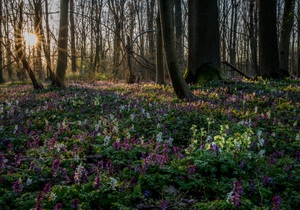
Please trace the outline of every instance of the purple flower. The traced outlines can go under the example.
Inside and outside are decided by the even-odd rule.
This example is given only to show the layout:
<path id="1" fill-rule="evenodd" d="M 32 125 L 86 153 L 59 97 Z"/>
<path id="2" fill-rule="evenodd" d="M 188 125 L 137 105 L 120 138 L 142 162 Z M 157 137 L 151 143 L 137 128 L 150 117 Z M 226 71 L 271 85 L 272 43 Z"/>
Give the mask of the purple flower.
<path id="1" fill-rule="evenodd" d="M 4 167 L 5 161 L 4 163 L 5 157 L 3 154 L 0 154 L 0 171 L 2 171 Z"/>
<path id="2" fill-rule="evenodd" d="M 168 206 L 168 202 L 165 200 L 163 200 L 160 205 L 160 207 L 162 210 L 166 210 Z"/>
<path id="3" fill-rule="evenodd" d="M 44 193 L 43 192 L 39 192 L 36 198 L 34 199 L 38 202 L 36 203 L 40 203 L 40 200 L 41 202 L 44 197 Z"/>
<path id="4" fill-rule="evenodd" d="M 16 155 L 15 154 L 14 160 L 16 161 L 16 165 L 19 166 L 20 166 L 21 162 L 22 154 L 20 153 Z"/>
<path id="5" fill-rule="evenodd" d="M 273 179 L 272 178 L 265 175 L 263 177 L 263 183 L 265 186 L 270 185 L 273 183 Z"/>
<path id="6" fill-rule="evenodd" d="M 41 203 L 37 203 L 34 209 L 35 210 L 42 210 L 42 204 Z"/>
<path id="7" fill-rule="evenodd" d="M 279 196 L 275 196 L 272 198 L 273 206 L 272 210 L 280 210 L 279 205 L 280 207 L 281 201 L 281 197 Z"/>
<path id="8" fill-rule="evenodd" d="M 76 209 L 78 209 L 79 204 L 79 200 L 76 198 L 77 199 L 73 199 L 71 203 L 71 208 Z"/>
<path id="9" fill-rule="evenodd" d="M 192 177 L 196 170 L 196 165 L 191 165 L 189 166 L 188 167 L 188 173 L 189 177 Z"/>
<path id="10" fill-rule="evenodd" d="M 239 166 L 241 170 L 245 167 L 246 163 L 246 161 L 247 160 L 243 159 Z"/>
<path id="11" fill-rule="evenodd" d="M 61 171 L 62 175 L 67 182 L 67 184 L 70 180 L 68 175 L 67 172 L 66 168 L 61 168 Z"/>
<path id="12" fill-rule="evenodd" d="M 22 184 L 20 180 L 18 180 L 14 182 L 13 185 L 13 190 L 18 193 L 22 191 Z"/>
<path id="13" fill-rule="evenodd" d="M 108 174 L 112 174 L 113 172 L 113 166 L 111 160 L 107 160 L 106 165 L 106 169 L 107 167 Z"/>
<path id="14" fill-rule="evenodd" d="M 241 204 L 241 198 L 244 193 L 244 190 L 242 186 L 241 181 L 240 182 L 236 180 L 233 183 L 233 189 L 230 195 L 231 195 L 230 199 L 232 203 L 235 207 L 240 208 Z"/>
<path id="15" fill-rule="evenodd" d="M 244 190 L 241 184 L 241 183 L 236 180 L 235 180 L 233 184 L 234 186 L 234 191 L 237 195 L 238 194 L 242 196 L 244 194 Z"/>
<path id="16" fill-rule="evenodd" d="M 241 196 L 238 194 L 234 194 L 231 199 L 232 202 L 235 207 L 239 208 L 241 205 L 241 199 L 240 201 Z"/>
<path id="17" fill-rule="evenodd" d="M 94 189 L 97 189 L 95 190 L 99 189 L 101 180 L 97 175 L 95 178 L 94 185 Z"/>
<path id="18" fill-rule="evenodd" d="M 98 172 L 101 172 L 103 168 L 103 161 L 102 160 L 98 162 L 98 170 L 97 168 Z"/>
<path id="19" fill-rule="evenodd" d="M 47 194 L 50 192 L 51 188 L 51 184 L 48 183 L 44 186 L 43 191 Z"/>
<path id="20" fill-rule="evenodd" d="M 62 208 L 62 204 L 61 203 L 57 203 L 55 206 L 54 210 L 61 210 Z"/>
<path id="21" fill-rule="evenodd" d="M 60 160 L 59 159 L 55 159 L 52 164 L 53 176 L 56 177 L 57 176 L 58 168 L 59 170 Z"/>
<path id="22" fill-rule="evenodd" d="M 300 162 L 300 151 L 296 151 L 296 160 L 299 164 Z"/>

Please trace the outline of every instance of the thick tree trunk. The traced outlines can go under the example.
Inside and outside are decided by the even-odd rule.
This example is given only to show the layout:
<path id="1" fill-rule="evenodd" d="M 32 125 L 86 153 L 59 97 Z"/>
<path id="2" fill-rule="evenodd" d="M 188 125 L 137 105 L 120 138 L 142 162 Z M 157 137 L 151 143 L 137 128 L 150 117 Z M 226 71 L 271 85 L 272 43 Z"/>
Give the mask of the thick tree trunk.
<path id="1" fill-rule="evenodd" d="M 218 9 L 217 0 L 188 0 L 189 13 L 188 20 L 189 24 L 188 27 L 189 31 L 188 38 L 189 52 L 188 69 L 188 73 L 186 79 L 187 83 L 207 82 L 216 79 L 220 79 L 220 74 L 219 70 L 220 66 L 220 44 L 218 14 Z"/>
<path id="2" fill-rule="evenodd" d="M 284 11 L 282 25 L 280 39 L 279 46 L 280 64 L 280 68 L 288 72 L 289 70 L 289 55 L 290 39 L 291 31 L 293 26 L 294 20 L 294 12 L 295 0 L 285 0 Z"/>
<path id="3" fill-rule="evenodd" d="M 156 84 L 160 85 L 164 84 L 164 80 L 163 55 L 163 50 L 162 37 L 161 28 L 160 15 L 158 11 L 158 15 L 156 19 Z"/>
<path id="4" fill-rule="evenodd" d="M 178 63 L 176 56 L 176 52 L 174 44 L 175 38 L 173 28 L 171 15 L 172 13 L 172 9 L 171 0 L 159 0 L 158 2 L 159 4 L 160 16 L 162 32 L 163 42 L 166 60 L 173 87 L 176 94 L 179 99 L 185 99 L 191 101 L 195 100 L 195 97 L 191 92 L 180 71 Z"/>
<path id="5" fill-rule="evenodd" d="M 276 0 L 267 1 L 265 0 L 259 0 L 259 39 L 259 47 L 260 51 L 259 54 L 260 76 L 265 77 L 279 78 L 282 77 L 280 71 L 279 62 L 278 47 L 277 40 L 276 17 Z"/>
<path id="6" fill-rule="evenodd" d="M 56 70 L 56 86 L 60 87 L 64 87 L 65 85 L 65 75 L 67 67 L 67 54 L 68 34 L 68 16 L 69 0 L 61 0 L 60 5 L 60 20 L 59 27 L 58 48 L 58 58 Z"/>

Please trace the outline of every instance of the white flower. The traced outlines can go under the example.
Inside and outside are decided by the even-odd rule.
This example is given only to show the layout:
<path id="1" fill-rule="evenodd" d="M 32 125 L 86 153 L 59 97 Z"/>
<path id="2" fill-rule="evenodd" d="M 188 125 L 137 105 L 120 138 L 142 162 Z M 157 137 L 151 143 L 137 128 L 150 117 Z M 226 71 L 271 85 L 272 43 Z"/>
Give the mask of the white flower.
<path id="1" fill-rule="evenodd" d="M 26 182 L 27 187 L 28 186 L 32 184 L 32 179 L 28 178 Z"/>
<path id="2" fill-rule="evenodd" d="M 135 114 L 131 114 L 130 117 L 131 121 L 133 121 L 135 117 Z"/>
<path id="3" fill-rule="evenodd" d="M 260 150 L 258 154 L 261 158 L 265 155 L 265 150 Z"/>
<path id="4" fill-rule="evenodd" d="M 110 178 L 110 184 L 113 190 L 115 190 L 115 188 L 117 185 L 117 180 L 115 178 L 111 177 Z"/>
<path id="5" fill-rule="evenodd" d="M 249 159 L 252 159 L 252 156 L 250 152 L 247 154 L 247 155 Z"/>
<path id="6" fill-rule="evenodd" d="M 160 143 L 163 141 L 162 136 L 162 132 L 159 132 L 156 136 L 156 140 L 159 144 Z"/>
<path id="7" fill-rule="evenodd" d="M 258 107 L 256 105 L 255 109 L 254 113 L 255 111 L 255 115 L 256 114 L 258 110 Z"/>
<path id="8" fill-rule="evenodd" d="M 172 146 L 172 143 L 174 139 L 171 137 L 169 137 L 168 142 L 169 145 Z"/>
<path id="9" fill-rule="evenodd" d="M 158 123 L 157 125 L 157 129 L 160 129 L 161 128 L 161 124 Z"/>
<path id="10" fill-rule="evenodd" d="M 296 136 L 296 140 L 295 138 L 296 141 L 300 141 L 300 133 L 299 132 Z"/>
<path id="11" fill-rule="evenodd" d="M 262 137 L 260 140 L 259 138 L 259 142 L 258 145 L 257 143 L 258 147 L 262 147 L 264 144 L 265 141 Z"/>
<path id="12" fill-rule="evenodd" d="M 110 120 L 113 120 L 114 119 L 114 115 L 112 114 L 110 114 Z"/>
<path id="13" fill-rule="evenodd" d="M 260 140 L 262 133 L 262 131 L 258 131 L 257 134 L 257 135 Z"/>
<path id="14" fill-rule="evenodd" d="M 49 198 L 50 200 L 54 201 L 57 197 L 55 193 L 51 192 Z"/>
<path id="15" fill-rule="evenodd" d="M 233 195 L 233 191 L 232 191 L 228 193 L 226 201 L 227 203 L 231 202 Z"/>
<path id="16" fill-rule="evenodd" d="M 150 113 L 147 112 L 146 115 L 147 118 L 150 119 Z"/>
<path id="17" fill-rule="evenodd" d="M 108 145 L 109 142 L 111 138 L 110 136 L 106 136 L 104 140 L 104 145 Z"/>

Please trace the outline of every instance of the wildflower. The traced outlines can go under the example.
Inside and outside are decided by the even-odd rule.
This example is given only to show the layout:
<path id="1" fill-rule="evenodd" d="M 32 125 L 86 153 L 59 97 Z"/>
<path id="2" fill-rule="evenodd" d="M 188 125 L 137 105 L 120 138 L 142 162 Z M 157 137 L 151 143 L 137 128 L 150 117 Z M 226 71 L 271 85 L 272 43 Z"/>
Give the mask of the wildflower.
<path id="1" fill-rule="evenodd" d="M 42 210 L 42 204 L 41 203 L 37 203 L 34 209 L 35 210 Z"/>
<path id="2" fill-rule="evenodd" d="M 228 195 L 227 202 L 231 201 L 231 202 L 235 207 L 240 208 L 241 204 L 242 204 L 241 202 L 241 198 L 244 193 L 244 190 L 240 182 L 236 180 L 233 183 L 233 189 Z"/>
<path id="3" fill-rule="evenodd" d="M 299 164 L 300 160 L 300 151 L 296 151 L 296 160 Z"/>
<path id="4" fill-rule="evenodd" d="M 13 190 L 18 193 L 22 191 L 22 184 L 21 179 L 18 180 L 13 183 Z"/>
<path id="5" fill-rule="evenodd" d="M 260 150 L 258 154 L 261 158 L 265 155 L 265 150 Z"/>
<path id="6" fill-rule="evenodd" d="M 61 171 L 62 175 L 67 182 L 71 181 L 70 180 L 68 175 L 67 172 L 66 168 L 61 168 Z"/>
<path id="7" fill-rule="evenodd" d="M 106 166 L 108 173 L 108 174 L 112 174 L 113 172 L 113 166 L 111 160 L 109 160 L 106 162 Z"/>
<path id="8" fill-rule="evenodd" d="M 98 162 L 98 170 L 97 168 L 98 172 L 101 172 L 103 168 L 103 161 L 102 160 Z"/>
<path id="9" fill-rule="evenodd" d="M 28 186 L 32 184 L 32 179 L 28 178 L 26 182 L 27 187 Z"/>
<path id="10" fill-rule="evenodd" d="M 21 162 L 22 154 L 20 153 L 16 155 L 15 154 L 14 160 L 16 161 L 16 165 L 19 166 L 20 166 Z"/>
<path id="11" fill-rule="evenodd" d="M 76 199 L 73 199 L 71 203 L 71 208 L 74 209 L 78 209 L 79 205 L 79 201 L 76 197 Z"/>
<path id="12" fill-rule="evenodd" d="M 0 170 L 1 172 L 4 168 L 5 160 L 5 156 L 2 154 L 0 154 Z"/>
<path id="13" fill-rule="evenodd" d="M 113 190 L 115 190 L 115 188 L 117 185 L 117 180 L 115 178 L 111 177 L 110 178 L 110 184 Z"/>
<path id="14" fill-rule="evenodd" d="M 149 197 L 151 193 L 149 190 L 145 190 L 143 194 L 145 197 Z"/>
<path id="15" fill-rule="evenodd" d="M 82 165 L 81 163 L 77 168 L 74 175 L 74 179 L 75 183 L 80 184 L 81 181 L 86 180 L 88 179 L 87 172 L 87 171 Z"/>
<path id="16" fill-rule="evenodd" d="M 279 205 L 280 207 L 281 201 L 281 197 L 279 196 L 275 196 L 272 198 L 273 206 L 272 210 L 280 210 Z"/>
<path id="17" fill-rule="evenodd" d="M 37 203 L 41 203 L 39 202 L 43 200 L 42 199 L 44 198 L 44 196 L 43 192 L 39 192 L 36 198 L 35 197 L 35 201 L 37 201 Z"/>
<path id="18" fill-rule="evenodd" d="M 105 146 L 108 145 L 111 138 L 110 136 L 106 136 L 104 140 L 104 144 Z"/>
<path id="19" fill-rule="evenodd" d="M 57 197 L 57 195 L 55 193 L 51 192 L 49 198 L 50 200 L 54 201 Z"/>
<path id="20" fill-rule="evenodd" d="M 265 175 L 263 177 L 263 183 L 265 186 L 269 185 L 273 183 L 273 179 L 272 178 Z"/>
<path id="21" fill-rule="evenodd" d="M 156 140 L 159 144 L 160 143 L 163 141 L 162 136 L 162 132 L 159 132 L 156 136 Z"/>
<path id="22" fill-rule="evenodd" d="M 48 183 L 44 186 L 43 191 L 47 194 L 50 192 L 51 188 L 51 184 Z"/>
<path id="23" fill-rule="evenodd" d="M 168 206 L 168 202 L 165 200 L 163 200 L 160 205 L 160 207 L 162 210 L 166 210 Z"/>
<path id="24" fill-rule="evenodd" d="M 57 176 L 58 168 L 59 170 L 60 160 L 59 159 L 55 159 L 52 163 L 53 176 L 56 177 Z"/>
<path id="25" fill-rule="evenodd" d="M 196 170 L 196 165 L 192 165 L 188 167 L 188 173 L 189 177 L 192 177 Z"/>
<path id="26" fill-rule="evenodd" d="M 99 189 L 101 180 L 97 175 L 95 178 L 94 185 L 94 187 L 96 190 Z"/>
<path id="27" fill-rule="evenodd" d="M 61 210 L 62 208 L 62 204 L 61 203 L 57 203 L 55 206 L 54 210 Z"/>

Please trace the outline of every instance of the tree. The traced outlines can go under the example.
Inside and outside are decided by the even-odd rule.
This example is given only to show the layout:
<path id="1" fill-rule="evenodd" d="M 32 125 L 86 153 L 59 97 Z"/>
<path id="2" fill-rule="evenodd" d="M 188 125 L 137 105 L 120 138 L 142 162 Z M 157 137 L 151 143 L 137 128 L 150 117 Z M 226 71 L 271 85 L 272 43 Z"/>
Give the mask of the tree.
<path id="1" fill-rule="evenodd" d="M 3 37 L 2 26 L 2 18 L 0 18 L 0 84 L 5 82 L 3 76 L 3 40 L 2 35 Z M 0 17 L 2 17 L 2 0 L 0 0 Z"/>
<path id="2" fill-rule="evenodd" d="M 280 68 L 288 72 L 289 70 L 289 55 L 290 39 L 291 31 L 293 26 L 294 20 L 294 12 L 295 0 L 285 0 L 283 18 L 281 30 L 280 40 L 279 44 L 280 64 Z"/>
<path id="3" fill-rule="evenodd" d="M 160 14 L 158 13 L 156 20 L 156 84 L 162 85 L 164 82 L 164 77 L 163 60 L 163 49 L 162 38 L 161 27 Z"/>
<path id="4" fill-rule="evenodd" d="M 188 72 L 186 78 L 187 83 L 206 82 L 215 79 L 220 79 L 220 74 L 219 70 L 220 66 L 220 37 L 219 32 L 218 9 L 217 0 L 189 0 L 188 3 L 189 14 L 188 15 L 188 48 L 189 52 L 188 63 Z"/>
<path id="5" fill-rule="evenodd" d="M 76 52 L 75 35 L 75 30 L 74 13 L 74 0 L 70 0 L 70 30 L 71 52 L 71 68 L 73 73 L 77 72 L 76 71 Z"/>
<path id="6" fill-rule="evenodd" d="M 29 63 L 26 58 L 25 52 L 25 48 L 23 44 L 24 42 L 24 38 L 22 37 L 23 23 L 23 9 L 24 5 L 22 1 L 19 6 L 19 20 L 17 25 L 15 29 L 15 45 L 17 56 L 18 59 L 22 62 L 23 66 L 23 67 L 27 72 L 28 73 L 33 85 L 34 89 L 38 90 L 41 89 L 42 89 L 42 85 L 40 85 L 36 79 L 36 78 Z"/>
<path id="7" fill-rule="evenodd" d="M 278 46 L 277 42 L 276 15 L 276 0 L 267 1 L 265 0 L 258 0 L 259 16 L 259 72 L 260 76 L 264 77 L 273 78 L 281 78 L 279 63 Z"/>
<path id="8" fill-rule="evenodd" d="M 68 16 L 69 0 L 61 0 L 60 3 L 60 20 L 59 27 L 58 48 L 58 58 L 56 70 L 56 86 L 61 87 L 65 86 L 65 74 L 67 66 L 67 55 L 68 55 L 67 51 L 68 37 Z"/>
<path id="9" fill-rule="evenodd" d="M 169 73 L 175 93 L 179 99 L 185 99 L 191 101 L 195 100 L 195 96 L 191 92 L 181 73 L 178 62 L 176 56 L 176 52 L 174 43 L 175 39 L 173 26 L 172 21 L 172 7 L 171 0 L 158 0 L 160 16 L 162 35 L 163 39 L 163 43 L 166 60 Z"/>

